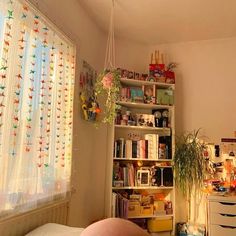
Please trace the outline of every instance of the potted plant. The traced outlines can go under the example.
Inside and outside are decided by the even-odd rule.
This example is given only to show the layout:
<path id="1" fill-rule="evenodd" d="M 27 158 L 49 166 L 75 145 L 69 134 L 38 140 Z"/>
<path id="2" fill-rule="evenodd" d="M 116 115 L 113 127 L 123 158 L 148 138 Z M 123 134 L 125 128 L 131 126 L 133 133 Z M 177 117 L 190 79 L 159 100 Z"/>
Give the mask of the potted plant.
<path id="1" fill-rule="evenodd" d="M 104 117 L 102 122 L 112 124 L 116 115 L 116 111 L 119 107 L 116 103 L 119 99 L 121 83 L 120 85 L 120 71 L 117 69 L 111 69 L 109 70 L 105 70 L 98 75 L 95 85 L 95 94 L 96 96 L 100 96 L 106 99 L 105 104 L 105 108 L 103 112 Z"/>
<path id="2" fill-rule="evenodd" d="M 205 177 L 206 171 L 206 162 L 204 156 L 204 152 L 206 148 L 205 143 L 198 138 L 199 134 L 199 130 L 196 131 L 184 133 L 176 138 L 175 152 L 173 160 L 174 164 L 175 176 L 175 182 L 177 187 L 181 191 L 183 195 L 186 199 L 188 203 L 188 223 L 190 222 L 191 212 L 191 196 L 195 195 L 201 192 L 203 185 Z M 204 235 L 204 231 L 203 234 L 190 234 L 193 235 Z M 182 235 L 190 235 L 188 234 L 179 234 Z M 195 224 L 197 222 L 192 222 Z M 194 217 L 194 221 L 196 217 Z M 184 227 L 186 228 L 186 224 Z"/>

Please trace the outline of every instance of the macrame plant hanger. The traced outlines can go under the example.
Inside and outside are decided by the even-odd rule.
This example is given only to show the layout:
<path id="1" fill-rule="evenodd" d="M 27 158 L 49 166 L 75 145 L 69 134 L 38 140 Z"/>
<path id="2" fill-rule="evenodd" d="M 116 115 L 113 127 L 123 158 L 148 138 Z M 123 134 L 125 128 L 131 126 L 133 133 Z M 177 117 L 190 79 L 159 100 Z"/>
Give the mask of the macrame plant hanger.
<path id="1" fill-rule="evenodd" d="M 111 70 L 115 69 L 115 49 L 114 32 L 114 0 L 112 0 L 111 12 L 110 21 L 108 36 L 107 44 L 106 49 L 105 59 L 104 68 L 106 70 Z"/>
<path id="2" fill-rule="evenodd" d="M 116 0 L 112 0 L 111 3 L 111 12 L 108 36 L 105 55 L 104 70 L 97 78 L 97 81 L 95 87 L 96 95 L 105 95 L 104 98 L 106 97 L 106 100 L 104 108 L 104 117 L 103 122 L 106 123 L 112 124 L 116 115 L 116 110 L 117 106 L 116 101 L 118 100 L 120 92 L 120 78 L 119 73 L 116 69 L 115 60 L 115 56 L 114 23 L 114 1 Z"/>

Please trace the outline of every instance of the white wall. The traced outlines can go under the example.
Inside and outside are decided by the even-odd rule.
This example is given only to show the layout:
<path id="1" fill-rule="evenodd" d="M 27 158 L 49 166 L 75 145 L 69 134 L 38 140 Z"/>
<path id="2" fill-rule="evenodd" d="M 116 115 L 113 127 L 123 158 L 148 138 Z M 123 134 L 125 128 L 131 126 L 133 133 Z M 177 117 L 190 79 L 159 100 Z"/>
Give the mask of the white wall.
<path id="1" fill-rule="evenodd" d="M 148 68 L 147 66 L 148 60 L 147 62 L 148 52 L 148 46 L 144 44 L 140 44 L 135 42 L 119 39 L 115 39 L 116 47 L 116 65 L 121 68 L 142 73 L 146 73 Z"/>
<path id="2" fill-rule="evenodd" d="M 224 39 L 192 42 L 163 45 L 156 45 L 151 47 L 150 51 L 158 49 L 168 55 L 168 61 L 174 61 L 179 63 L 176 81 L 176 127 L 178 132 L 186 130 L 187 131 L 202 128 L 202 134 L 206 135 L 210 141 L 218 143 L 221 137 L 232 137 L 234 129 L 236 131 L 236 114 L 235 110 L 236 94 L 236 69 L 235 71 L 236 59 L 235 55 L 236 47 L 236 38 Z"/>

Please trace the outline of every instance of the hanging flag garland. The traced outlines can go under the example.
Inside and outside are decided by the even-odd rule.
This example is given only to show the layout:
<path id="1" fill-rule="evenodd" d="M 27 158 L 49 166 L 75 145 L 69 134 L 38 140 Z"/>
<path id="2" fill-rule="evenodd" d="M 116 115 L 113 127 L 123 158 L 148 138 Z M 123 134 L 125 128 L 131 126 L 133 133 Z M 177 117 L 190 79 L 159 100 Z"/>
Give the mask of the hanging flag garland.
<path id="1" fill-rule="evenodd" d="M 42 168 L 43 167 L 48 168 L 56 162 L 60 168 L 67 165 L 66 159 L 71 160 L 72 137 L 73 97 L 74 76 L 75 64 L 74 47 L 59 39 L 58 35 L 48 27 L 38 14 L 32 14 L 27 3 L 21 4 L 21 11 L 19 7 L 15 15 L 16 8 L 18 1 L 9 0 L 8 7 L 5 11 L 4 26 L 4 33 L 2 36 L 2 49 L 0 69 L 0 145 L 6 145 L 8 141 L 4 139 L 2 134 L 4 125 L 12 124 L 7 131 L 11 137 L 9 143 L 9 156 L 16 158 L 21 155 L 27 158 L 31 156 L 36 156 L 35 163 L 37 167 Z M 16 55 L 14 62 L 9 63 L 9 58 L 13 53 L 13 49 Z M 14 63 L 16 68 L 11 69 Z M 17 26 L 13 21 L 17 20 Z M 10 116 L 9 120 L 6 119 Z"/>

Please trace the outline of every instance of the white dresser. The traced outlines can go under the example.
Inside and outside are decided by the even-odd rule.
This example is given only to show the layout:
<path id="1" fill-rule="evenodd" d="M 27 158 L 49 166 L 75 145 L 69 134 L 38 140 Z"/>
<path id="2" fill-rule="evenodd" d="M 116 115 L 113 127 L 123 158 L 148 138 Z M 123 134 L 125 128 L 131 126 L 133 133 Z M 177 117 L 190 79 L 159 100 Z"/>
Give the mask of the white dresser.
<path id="1" fill-rule="evenodd" d="M 211 195 L 209 196 L 208 197 L 208 222 L 209 236 L 236 236 L 236 196 L 217 196 Z"/>

